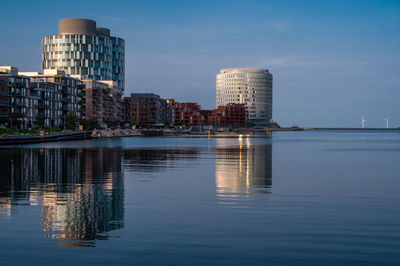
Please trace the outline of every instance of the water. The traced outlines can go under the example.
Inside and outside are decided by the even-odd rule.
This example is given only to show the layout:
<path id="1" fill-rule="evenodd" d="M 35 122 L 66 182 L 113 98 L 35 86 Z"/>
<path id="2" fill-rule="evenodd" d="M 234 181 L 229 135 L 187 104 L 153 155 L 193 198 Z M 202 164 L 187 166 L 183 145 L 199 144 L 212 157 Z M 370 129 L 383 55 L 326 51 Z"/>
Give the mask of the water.
<path id="1" fill-rule="evenodd" d="M 276 132 L 272 139 L 139 138 L 51 143 L 0 148 L 0 265 L 38 264 L 42 265 L 69 264 L 204 265 L 400 265 L 400 134 L 395 131 L 348 132 L 332 131 Z"/>

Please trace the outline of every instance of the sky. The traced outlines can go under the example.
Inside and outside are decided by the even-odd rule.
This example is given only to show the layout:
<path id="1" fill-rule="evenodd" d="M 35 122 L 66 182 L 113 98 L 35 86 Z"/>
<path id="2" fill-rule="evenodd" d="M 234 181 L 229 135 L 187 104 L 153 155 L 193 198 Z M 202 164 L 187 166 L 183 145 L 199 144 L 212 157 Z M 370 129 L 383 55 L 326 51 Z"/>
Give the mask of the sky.
<path id="1" fill-rule="evenodd" d="M 273 74 L 273 120 L 284 126 L 298 125 L 305 127 L 361 127 L 361 116 L 366 117 L 366 127 L 385 127 L 384 118 L 389 116 L 390 127 L 400 127 L 400 1 L 378 0 L 314 1 L 310 0 L 248 1 L 175 1 L 171 0 L 165 1 L 81 1 L 69 0 L 58 4 L 54 1 L 9 1 L 1 3 L 2 23 L 0 38 L 0 65 L 10 65 L 18 67 L 20 71 L 41 71 L 41 37 L 58 33 L 58 20 L 62 18 L 84 18 L 96 20 L 98 26 L 110 28 L 112 35 L 124 38 L 126 42 L 126 96 L 132 92 L 146 92 L 159 94 L 162 98 L 174 98 L 178 101 L 195 102 L 208 109 L 215 108 L 215 77 L 221 68 L 243 67 L 266 68 Z"/>

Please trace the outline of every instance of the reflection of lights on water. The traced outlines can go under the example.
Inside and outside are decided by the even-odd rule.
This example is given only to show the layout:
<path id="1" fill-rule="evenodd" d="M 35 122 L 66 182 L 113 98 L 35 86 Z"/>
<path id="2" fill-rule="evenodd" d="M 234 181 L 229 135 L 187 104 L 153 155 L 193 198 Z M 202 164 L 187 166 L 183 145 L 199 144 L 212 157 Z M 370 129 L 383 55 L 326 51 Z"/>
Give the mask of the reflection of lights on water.
<path id="1" fill-rule="evenodd" d="M 216 190 L 218 198 L 221 200 L 220 204 L 224 204 L 228 206 L 233 205 L 242 204 L 249 200 L 253 200 L 259 198 L 260 193 L 268 193 L 268 189 L 271 185 L 272 153 L 272 147 L 269 145 L 252 145 L 254 140 L 245 135 L 239 135 L 236 147 L 228 146 L 217 146 L 216 167 Z M 221 144 L 226 144 L 228 141 L 221 141 Z"/>
<path id="2" fill-rule="evenodd" d="M 8 217 L 11 217 L 11 201 L 8 199 L 4 198 L 0 198 L 0 215 Z"/>

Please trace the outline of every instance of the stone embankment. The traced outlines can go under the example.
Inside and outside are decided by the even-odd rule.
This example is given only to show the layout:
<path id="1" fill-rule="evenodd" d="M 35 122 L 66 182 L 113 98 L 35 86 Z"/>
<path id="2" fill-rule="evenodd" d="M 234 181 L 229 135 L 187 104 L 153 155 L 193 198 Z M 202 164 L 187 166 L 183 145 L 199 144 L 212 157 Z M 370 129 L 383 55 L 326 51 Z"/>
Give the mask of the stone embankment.
<path id="1" fill-rule="evenodd" d="M 94 130 L 92 133 L 92 137 L 95 138 L 104 138 L 123 137 L 140 136 L 142 135 L 141 132 L 135 130 L 129 129 L 106 129 L 102 130 Z"/>

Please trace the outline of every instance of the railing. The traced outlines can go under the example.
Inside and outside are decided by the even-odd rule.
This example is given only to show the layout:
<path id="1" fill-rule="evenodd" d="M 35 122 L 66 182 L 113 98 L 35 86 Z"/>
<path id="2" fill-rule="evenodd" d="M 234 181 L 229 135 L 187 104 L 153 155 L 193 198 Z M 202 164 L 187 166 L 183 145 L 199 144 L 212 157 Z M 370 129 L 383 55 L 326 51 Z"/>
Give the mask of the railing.
<path id="1" fill-rule="evenodd" d="M 30 97 L 30 98 L 37 99 L 41 99 L 41 96 L 38 94 L 32 94 L 31 92 Z"/>
<path id="2" fill-rule="evenodd" d="M 45 109 L 49 107 L 47 104 L 38 104 L 38 108 L 41 109 Z"/>
<path id="3" fill-rule="evenodd" d="M 0 112 L 0 117 L 3 118 L 9 117 L 9 114 L 6 112 Z"/>
<path id="4" fill-rule="evenodd" d="M 11 94 L 14 96 L 16 96 L 21 97 L 19 96 L 23 97 L 24 96 L 22 91 L 18 92 L 17 91 Z"/>

